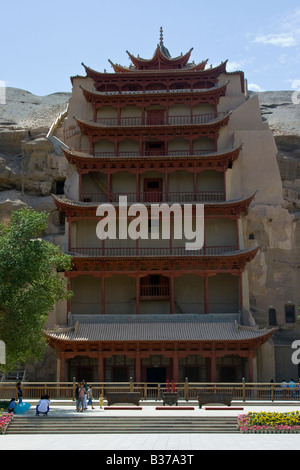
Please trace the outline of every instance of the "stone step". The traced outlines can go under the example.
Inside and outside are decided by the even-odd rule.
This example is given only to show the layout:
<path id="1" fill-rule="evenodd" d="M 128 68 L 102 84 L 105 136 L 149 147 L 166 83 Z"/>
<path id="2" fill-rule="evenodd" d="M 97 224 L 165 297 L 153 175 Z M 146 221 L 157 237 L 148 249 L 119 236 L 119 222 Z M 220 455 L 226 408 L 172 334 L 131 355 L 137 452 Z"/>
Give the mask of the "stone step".
<path id="1" fill-rule="evenodd" d="M 14 417 L 5 434 L 68 434 L 89 433 L 93 434 L 124 433 L 153 433 L 157 434 L 162 433 L 237 433 L 236 421 L 235 417 L 190 418 L 167 418 L 159 417 L 155 418 L 149 417 L 129 417 L 91 418 L 87 417 L 53 418 L 49 416 Z"/>

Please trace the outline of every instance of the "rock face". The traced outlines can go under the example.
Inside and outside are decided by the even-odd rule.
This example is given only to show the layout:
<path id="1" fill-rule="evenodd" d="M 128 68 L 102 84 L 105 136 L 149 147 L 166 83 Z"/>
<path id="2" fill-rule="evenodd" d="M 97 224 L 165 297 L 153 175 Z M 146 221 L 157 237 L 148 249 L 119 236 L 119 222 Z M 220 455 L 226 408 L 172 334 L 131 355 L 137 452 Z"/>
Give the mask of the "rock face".
<path id="1" fill-rule="evenodd" d="M 50 213 L 49 228 L 49 233 L 54 234 L 59 228 L 58 214 L 50 192 L 63 192 L 63 187 L 67 165 L 61 149 L 62 142 L 57 138 L 61 136 L 60 127 L 56 129 L 55 135 L 49 135 L 49 129 L 58 116 L 67 109 L 70 93 L 58 93 L 44 97 L 38 97 L 26 91 L 13 88 L 6 88 L 6 104 L 0 108 L 0 220 L 7 220 L 9 208 L 13 210 L 25 205 L 40 210 L 46 210 Z"/>
<path id="2" fill-rule="evenodd" d="M 283 203 L 279 206 L 256 207 L 249 212 L 248 223 L 248 231 L 262 247 L 251 268 L 250 281 L 250 295 L 252 311 L 258 324 L 264 326 L 268 324 L 268 312 L 276 310 L 276 321 L 278 329 L 273 338 L 275 346 L 276 380 L 281 381 L 283 377 L 290 376 L 297 380 L 299 374 L 297 365 L 292 363 L 291 356 L 293 351 L 291 348 L 292 342 L 300 336 L 300 323 L 297 317 L 299 313 L 300 297 L 299 291 L 300 277 L 300 224 L 299 220 L 300 212 L 300 104 L 293 103 L 293 91 L 283 91 L 281 92 L 268 92 L 258 93 L 262 116 L 268 123 L 273 133 L 278 150 L 277 160 L 282 182 L 283 196 Z M 296 322 L 287 321 L 287 312 L 290 308 L 295 310 Z"/>
<path id="3" fill-rule="evenodd" d="M 294 212 L 300 211 L 300 105 L 293 102 L 293 91 L 281 91 L 279 92 L 263 92 L 258 94 L 263 119 L 267 121 L 273 132 L 278 149 L 278 163 L 281 175 L 283 185 L 285 204 L 289 211 Z"/>
<path id="4" fill-rule="evenodd" d="M 245 237 L 248 247 L 260 245 L 260 251 L 248 271 L 249 283 L 250 309 L 257 324 L 261 327 L 269 327 L 269 309 L 275 309 L 278 330 L 274 336 L 276 372 L 265 380 L 282 381 L 283 375 L 297 378 L 298 368 L 291 363 L 291 341 L 300 336 L 299 320 L 292 323 L 286 322 L 286 306 L 293 305 L 297 315 L 300 302 L 300 142 L 300 105 L 293 104 L 292 98 L 293 91 L 257 93 L 263 120 L 268 123 L 274 135 L 278 150 L 278 168 L 268 168 L 267 155 L 265 161 L 266 195 L 272 194 L 272 175 L 279 171 L 279 185 L 282 184 L 282 199 L 277 201 L 257 201 L 248 212 Z M 67 177 L 67 162 L 61 151 L 63 120 L 49 136 L 49 128 L 58 116 L 66 110 L 71 93 L 58 93 L 45 97 L 38 97 L 24 90 L 7 88 L 6 103 L 0 110 L 0 221 L 8 220 L 12 210 L 27 206 L 39 210 L 45 210 L 50 213 L 47 238 L 59 245 L 65 229 L 60 226 L 59 214 L 50 193 L 61 194 L 64 190 L 64 182 Z"/>

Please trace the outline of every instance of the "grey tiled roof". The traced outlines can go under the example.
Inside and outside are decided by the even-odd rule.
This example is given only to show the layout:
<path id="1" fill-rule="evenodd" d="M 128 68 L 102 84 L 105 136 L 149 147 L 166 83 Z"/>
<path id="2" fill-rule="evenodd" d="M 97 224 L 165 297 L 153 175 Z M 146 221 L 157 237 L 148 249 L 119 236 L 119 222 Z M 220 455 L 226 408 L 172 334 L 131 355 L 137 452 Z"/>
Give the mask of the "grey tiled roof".
<path id="1" fill-rule="evenodd" d="M 167 321 L 162 318 L 155 322 L 145 318 L 141 321 L 135 321 L 132 319 L 126 322 L 113 322 L 81 323 L 77 322 L 73 327 L 48 331 L 47 334 L 54 339 L 65 341 L 174 341 L 243 341 L 262 337 L 270 333 L 273 330 L 260 330 L 253 328 L 243 326 L 234 321 L 217 321 L 212 319 L 208 321 L 204 318 L 199 319 L 191 318 L 186 321 L 180 318 Z M 202 314 L 197 317 L 207 317 Z M 177 317 L 183 317 L 182 314 Z"/>

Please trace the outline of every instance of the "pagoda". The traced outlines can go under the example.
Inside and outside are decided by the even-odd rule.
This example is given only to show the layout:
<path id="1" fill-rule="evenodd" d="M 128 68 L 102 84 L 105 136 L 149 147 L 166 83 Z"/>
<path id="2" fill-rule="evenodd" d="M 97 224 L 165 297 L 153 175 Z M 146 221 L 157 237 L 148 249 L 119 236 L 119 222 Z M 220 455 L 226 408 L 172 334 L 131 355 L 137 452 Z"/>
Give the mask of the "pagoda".
<path id="1" fill-rule="evenodd" d="M 259 246 L 247 246 L 244 235 L 244 226 L 248 210 L 256 195 L 256 189 L 245 184 L 232 198 L 232 170 L 243 154 L 243 141 L 237 142 L 231 118 L 233 110 L 248 100 L 243 72 L 226 73 L 226 61 L 215 67 L 207 67 L 207 59 L 199 63 L 189 62 L 192 50 L 173 58 L 164 44 L 162 29 L 160 40 L 151 59 L 144 59 L 127 52 L 132 64 L 126 67 L 110 62 L 114 72 L 98 72 L 84 65 L 86 76 L 71 77 L 73 89 L 65 125 L 63 152 L 69 164 L 64 196 L 53 195 L 57 208 L 65 219 L 65 251 L 73 256 L 73 270 L 66 273 L 73 296 L 70 301 L 56 309 L 55 325 L 47 331 L 49 344 L 56 350 L 58 359 L 57 377 L 62 381 L 84 377 L 87 381 L 118 382 L 132 380 L 139 382 L 189 381 L 194 382 L 228 382 L 257 380 L 259 350 L 272 336 L 274 329 L 258 329 L 249 311 L 247 267 L 257 254 Z M 171 219 L 170 239 L 99 239 L 96 234 L 98 205 L 107 203 L 117 209 L 120 196 L 126 196 L 128 204 L 142 204 L 149 208 L 153 204 L 204 204 L 204 244 L 201 249 L 186 251 L 185 240 L 175 239 L 172 229 L 176 221 Z"/>

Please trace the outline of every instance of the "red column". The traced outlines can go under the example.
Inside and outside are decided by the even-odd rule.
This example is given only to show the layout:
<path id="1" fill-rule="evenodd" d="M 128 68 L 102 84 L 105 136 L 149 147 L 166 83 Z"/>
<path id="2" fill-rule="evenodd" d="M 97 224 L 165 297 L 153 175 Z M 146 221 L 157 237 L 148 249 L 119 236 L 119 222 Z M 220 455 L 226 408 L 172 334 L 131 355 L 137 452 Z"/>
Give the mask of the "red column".
<path id="1" fill-rule="evenodd" d="M 69 217 L 67 217 L 68 229 L 68 250 L 71 251 L 71 225 L 72 219 Z"/>
<path id="2" fill-rule="evenodd" d="M 110 202 L 111 191 L 112 187 L 111 180 L 111 174 L 109 171 L 107 174 L 107 202 Z"/>
<path id="3" fill-rule="evenodd" d="M 209 280 L 208 273 L 206 273 L 204 279 L 204 310 L 205 314 L 209 314 Z"/>
<path id="4" fill-rule="evenodd" d="M 243 283 L 242 274 L 243 276 L 242 270 L 239 274 L 239 299 L 240 307 L 239 305 L 240 311 L 242 311 L 243 307 Z"/>
<path id="5" fill-rule="evenodd" d="M 178 381 L 178 355 L 177 351 L 174 351 L 173 356 L 173 377 L 172 377 L 174 382 L 177 383 Z"/>
<path id="6" fill-rule="evenodd" d="M 170 284 L 170 314 L 174 314 L 174 277 L 171 273 L 169 280 Z"/>
<path id="7" fill-rule="evenodd" d="M 59 354 L 60 364 L 60 380 L 61 382 L 65 382 L 66 381 L 65 370 L 65 354 L 64 352 L 60 352 Z"/>
<path id="8" fill-rule="evenodd" d="M 136 352 L 135 361 L 135 382 L 141 382 L 141 361 L 140 352 L 138 351 Z"/>
<path id="9" fill-rule="evenodd" d="M 140 202 L 141 201 L 140 196 L 140 175 L 137 171 L 136 176 L 136 202 Z"/>
<path id="10" fill-rule="evenodd" d="M 78 172 L 78 192 L 79 192 L 78 196 L 78 200 L 81 201 L 82 201 L 82 174 L 80 170 Z"/>
<path id="11" fill-rule="evenodd" d="M 105 314 L 105 278 L 103 275 L 101 278 L 101 314 Z"/>
<path id="12" fill-rule="evenodd" d="M 136 278 L 136 314 L 139 314 L 140 300 L 140 278 L 138 275 Z"/>
<path id="13" fill-rule="evenodd" d="M 211 376 L 210 381 L 214 383 L 216 382 L 216 355 L 214 351 L 211 353 L 210 362 L 211 360 L 210 366 L 210 370 Z"/>
<path id="14" fill-rule="evenodd" d="M 168 199 L 169 192 L 168 185 L 168 173 L 166 170 L 165 175 L 165 200 L 167 203 Z"/>
<path id="15" fill-rule="evenodd" d="M 99 351 L 98 354 L 98 381 L 100 382 L 104 382 L 104 364 L 103 355 L 101 351 Z"/>
<path id="16" fill-rule="evenodd" d="M 248 356 L 248 366 L 249 382 L 252 383 L 253 383 L 253 376 L 254 378 L 253 369 L 253 361 L 255 352 L 252 350 L 250 350 Z"/>

